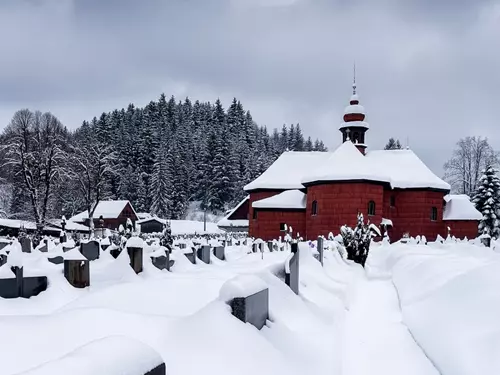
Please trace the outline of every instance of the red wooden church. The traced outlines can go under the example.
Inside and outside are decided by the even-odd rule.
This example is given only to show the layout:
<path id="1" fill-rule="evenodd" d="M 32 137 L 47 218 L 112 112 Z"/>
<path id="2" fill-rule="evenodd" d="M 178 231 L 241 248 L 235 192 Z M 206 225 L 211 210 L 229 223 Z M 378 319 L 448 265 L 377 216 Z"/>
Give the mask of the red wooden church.
<path id="1" fill-rule="evenodd" d="M 478 233 L 478 221 L 481 217 L 467 196 L 449 195 L 450 185 L 437 176 L 410 149 L 396 150 L 379 150 L 366 152 L 366 134 L 370 126 L 365 120 L 365 111 L 359 100 L 354 83 L 350 103 L 345 110 L 342 124 L 339 129 L 342 134 L 343 143 L 334 152 L 285 152 L 259 177 L 244 187 L 249 194 L 249 235 L 266 240 L 282 237 L 285 224 L 306 239 L 314 239 L 319 235 L 338 234 L 342 225 L 355 226 L 358 212 L 362 212 L 369 222 L 386 227 L 392 241 L 397 240 L 407 234 L 411 236 L 424 235 L 431 241 L 439 235 L 446 237 L 449 232 L 457 237 L 475 238 Z"/>

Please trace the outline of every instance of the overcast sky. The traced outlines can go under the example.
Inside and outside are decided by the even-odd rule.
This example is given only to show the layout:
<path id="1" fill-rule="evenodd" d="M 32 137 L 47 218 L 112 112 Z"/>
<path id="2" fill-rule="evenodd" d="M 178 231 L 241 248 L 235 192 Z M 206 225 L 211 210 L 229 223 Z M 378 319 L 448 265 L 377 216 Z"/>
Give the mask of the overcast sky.
<path id="1" fill-rule="evenodd" d="M 305 134 L 321 138 L 331 150 L 340 143 L 339 123 L 351 93 L 353 61 L 356 61 L 358 92 L 371 127 L 367 137 L 369 149 L 381 148 L 390 136 L 399 137 L 404 144 L 409 140 L 410 146 L 439 175 L 458 138 L 468 135 L 488 136 L 495 147 L 500 150 L 500 72 L 500 0 L 134 0 L 1 0 L 0 7 L 1 56 L 0 61 L 0 129 L 6 125 L 16 110 L 25 107 L 53 112 L 68 128 L 76 128 L 83 120 L 131 103 L 142 106 L 163 92 L 167 95 L 213 101 L 219 96 L 226 108 L 234 95 L 251 111 L 256 122 L 271 129 L 286 123 L 300 123 Z"/>

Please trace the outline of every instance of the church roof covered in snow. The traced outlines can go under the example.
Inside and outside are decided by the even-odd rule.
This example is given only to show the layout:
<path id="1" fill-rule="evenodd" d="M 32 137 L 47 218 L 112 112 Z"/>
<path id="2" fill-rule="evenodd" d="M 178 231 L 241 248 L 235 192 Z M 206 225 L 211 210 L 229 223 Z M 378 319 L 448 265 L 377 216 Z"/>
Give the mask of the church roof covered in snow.
<path id="1" fill-rule="evenodd" d="M 326 152 L 304 152 L 286 151 L 262 174 L 256 179 L 245 186 L 243 190 L 248 191 L 260 189 L 278 190 L 287 189 L 300 189 L 304 188 L 301 182 L 302 177 L 321 162 L 325 160 L 329 157 L 330 153 Z"/>
<path id="2" fill-rule="evenodd" d="M 93 217 L 95 219 L 99 219 L 101 215 L 105 219 L 113 219 L 118 218 L 121 213 L 126 206 L 131 203 L 127 200 L 112 200 L 110 201 L 100 201 L 97 206 L 94 212 Z M 88 219 L 88 211 L 84 211 L 70 218 L 69 220 L 75 222 L 82 222 Z M 131 207 L 133 212 L 135 212 L 132 206 Z"/>
<path id="3" fill-rule="evenodd" d="M 306 194 L 305 194 L 299 190 L 287 190 L 277 195 L 253 202 L 252 205 L 253 208 L 265 208 L 272 209 L 276 208 L 283 209 L 306 209 Z"/>
<path id="4" fill-rule="evenodd" d="M 412 150 L 380 150 L 368 152 L 366 156 L 360 153 L 352 142 L 345 142 L 332 152 L 285 152 L 261 175 L 257 179 L 245 186 L 245 190 L 272 189 L 303 189 L 306 184 L 322 181 L 335 181 L 364 180 L 388 183 L 393 188 L 407 189 L 412 188 L 426 188 L 442 190 L 446 191 L 450 189 L 450 185 L 434 174 L 420 159 Z"/>
<path id="5" fill-rule="evenodd" d="M 446 204 L 443 215 L 443 220 L 479 220 L 482 218 L 482 214 L 477 210 L 467 195 L 451 195 L 451 194 L 444 197 Z"/>

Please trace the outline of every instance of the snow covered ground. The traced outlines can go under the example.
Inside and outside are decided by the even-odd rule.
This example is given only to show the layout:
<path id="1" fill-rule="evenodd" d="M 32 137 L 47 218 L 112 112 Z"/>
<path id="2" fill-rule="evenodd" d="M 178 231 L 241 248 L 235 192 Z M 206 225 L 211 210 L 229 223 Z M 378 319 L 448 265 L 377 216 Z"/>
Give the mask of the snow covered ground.
<path id="1" fill-rule="evenodd" d="M 136 276 L 125 257 L 113 258 L 106 253 L 91 264 L 91 287 L 83 290 L 73 289 L 64 279 L 60 266 L 49 263 L 42 254 L 23 255 L 25 267 L 48 275 L 50 284 L 47 291 L 31 299 L 0 300 L 0 371 L 1 375 L 55 373 L 54 360 L 76 358 L 70 353 L 90 352 L 88 344 L 108 345 L 110 353 L 99 349 L 103 356 L 112 356 L 117 336 L 140 342 L 138 349 L 148 360 L 155 361 L 154 350 L 164 359 L 169 375 L 283 374 L 410 375 L 500 374 L 500 355 L 500 254 L 470 243 L 419 245 L 373 245 L 365 270 L 358 265 L 342 259 L 336 251 L 325 251 L 324 267 L 314 258 L 307 243 L 300 245 L 300 296 L 295 295 L 275 274 L 283 268 L 288 252 L 248 254 L 249 247 L 227 247 L 227 262 L 212 258 L 212 264 L 191 264 L 179 249 L 172 254 L 176 262 L 172 272 L 156 270 L 146 255 L 144 272 Z M 224 284 L 235 277 L 248 274 L 257 276 L 270 290 L 270 320 L 261 331 L 234 318 L 219 294 Z M 49 367 L 51 372 L 34 371 Z"/>

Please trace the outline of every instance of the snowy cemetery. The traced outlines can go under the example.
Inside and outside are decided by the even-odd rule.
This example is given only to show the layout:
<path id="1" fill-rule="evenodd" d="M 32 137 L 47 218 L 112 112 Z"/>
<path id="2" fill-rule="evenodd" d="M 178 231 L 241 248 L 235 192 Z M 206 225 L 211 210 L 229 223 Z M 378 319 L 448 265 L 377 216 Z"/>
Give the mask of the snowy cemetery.
<path id="1" fill-rule="evenodd" d="M 2 374 L 64 374 L 70 370 L 77 375 L 105 373 L 110 375 L 211 374 L 395 374 L 500 374 L 500 363 L 497 355 L 500 348 L 500 295 L 496 292 L 500 279 L 500 242 L 493 240 L 486 247 L 483 238 L 458 240 L 451 235 L 429 243 L 424 237 L 409 238 L 390 244 L 388 237 L 376 242 L 378 228 L 364 223 L 361 214 L 356 228 L 341 227 L 341 234 L 306 242 L 288 226 L 280 239 L 265 241 L 234 233 L 198 236 L 173 236 L 169 225 L 160 233 L 139 235 L 130 224 L 118 235 L 104 235 L 76 241 L 62 231 L 59 239 L 45 237 L 35 247 L 27 235 L 0 239 L 0 317 Z"/>

